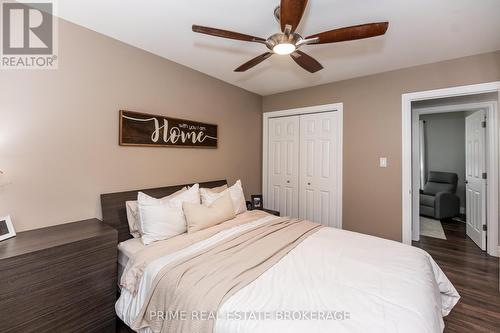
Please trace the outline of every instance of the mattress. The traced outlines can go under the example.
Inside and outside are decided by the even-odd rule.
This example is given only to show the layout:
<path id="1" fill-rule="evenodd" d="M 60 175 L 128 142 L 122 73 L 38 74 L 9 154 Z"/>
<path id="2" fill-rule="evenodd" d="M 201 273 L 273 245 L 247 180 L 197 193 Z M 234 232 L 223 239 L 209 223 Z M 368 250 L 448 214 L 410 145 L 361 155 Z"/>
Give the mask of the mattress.
<path id="1" fill-rule="evenodd" d="M 118 263 L 118 281 L 121 281 L 121 276 L 126 266 L 129 259 L 135 254 L 145 247 L 140 238 L 132 238 L 118 244 L 118 255 L 117 259 Z"/>

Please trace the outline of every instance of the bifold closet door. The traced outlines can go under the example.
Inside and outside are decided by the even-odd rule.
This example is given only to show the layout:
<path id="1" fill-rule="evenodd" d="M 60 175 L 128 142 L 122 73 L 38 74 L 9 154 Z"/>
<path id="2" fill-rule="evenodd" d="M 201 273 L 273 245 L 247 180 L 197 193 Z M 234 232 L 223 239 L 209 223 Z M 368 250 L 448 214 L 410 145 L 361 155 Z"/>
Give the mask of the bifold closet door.
<path id="1" fill-rule="evenodd" d="M 338 155 L 338 150 L 340 146 L 338 141 L 339 125 L 340 125 L 338 112 L 325 112 L 323 113 L 300 115 L 300 122 L 299 195 L 299 217 L 329 226 L 334 227 L 340 227 L 340 221 L 337 221 L 338 217 L 337 213 L 339 201 L 337 197 L 338 178 L 339 170 Z"/>
<path id="2" fill-rule="evenodd" d="M 268 175 L 267 204 L 267 208 L 279 211 L 281 216 L 285 216 L 298 217 L 298 191 L 299 169 L 299 116 L 289 116 L 291 117 L 273 118 L 269 119 Z"/>

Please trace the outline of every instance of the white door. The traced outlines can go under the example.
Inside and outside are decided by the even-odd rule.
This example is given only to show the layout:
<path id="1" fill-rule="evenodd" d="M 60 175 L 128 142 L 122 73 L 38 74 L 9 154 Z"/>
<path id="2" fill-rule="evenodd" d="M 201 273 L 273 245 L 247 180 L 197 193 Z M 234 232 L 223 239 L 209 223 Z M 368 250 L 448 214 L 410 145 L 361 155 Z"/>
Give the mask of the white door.
<path id="1" fill-rule="evenodd" d="M 299 168 L 299 116 L 289 116 L 291 117 L 273 118 L 269 119 L 268 175 L 267 204 L 266 208 L 272 209 L 280 212 L 280 216 L 285 216 L 298 217 L 298 190 Z"/>
<path id="2" fill-rule="evenodd" d="M 338 112 L 325 112 L 321 113 L 304 115 L 300 115 L 300 156 L 299 199 L 299 217 L 315 222 L 334 227 L 341 227 L 340 221 L 337 221 L 337 214 L 339 201 L 337 196 L 339 164 L 338 151 L 340 147 L 338 140 L 339 129 L 340 124 Z"/>
<path id="3" fill-rule="evenodd" d="M 486 224 L 486 148 L 485 144 L 486 130 L 482 123 L 486 120 L 486 112 L 482 110 L 474 113 L 466 118 L 466 219 L 467 223 L 466 228 L 467 235 L 483 250 L 486 250 L 486 231 L 482 229 Z"/>

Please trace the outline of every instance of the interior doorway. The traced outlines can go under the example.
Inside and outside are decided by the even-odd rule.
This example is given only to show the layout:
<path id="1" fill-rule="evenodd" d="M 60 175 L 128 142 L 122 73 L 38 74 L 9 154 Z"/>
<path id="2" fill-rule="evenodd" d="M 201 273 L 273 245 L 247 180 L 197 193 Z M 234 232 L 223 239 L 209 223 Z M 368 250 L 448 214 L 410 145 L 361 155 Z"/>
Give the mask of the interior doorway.
<path id="1" fill-rule="evenodd" d="M 403 241 L 407 244 L 411 244 L 412 240 L 418 241 L 422 232 L 421 223 L 423 219 L 427 226 L 429 219 L 438 228 L 443 220 L 447 223 L 446 228 L 450 229 L 449 222 L 463 223 L 462 227 L 456 230 L 466 230 L 467 237 L 491 255 L 498 256 L 498 186 L 498 131 L 499 125 L 497 111 L 500 86 L 500 82 L 407 94 L 403 94 Z M 433 131 L 440 135 L 434 135 L 434 139 L 441 137 L 441 142 L 434 143 L 433 149 L 441 150 L 446 162 L 451 162 L 450 154 L 454 151 L 461 151 L 463 161 L 452 167 L 442 164 L 443 160 L 430 162 L 424 158 L 429 157 L 425 140 L 426 121 L 429 128 L 430 121 L 434 120 Z M 461 136 L 455 136 L 447 141 L 442 138 L 445 133 L 437 125 L 447 119 L 450 128 L 452 123 L 461 124 L 462 130 Z"/>
<path id="2" fill-rule="evenodd" d="M 447 239 L 441 222 L 456 223 L 464 223 L 466 227 L 456 229 L 465 231 L 464 236 L 468 236 L 481 250 L 486 251 L 487 211 L 487 162 L 489 153 L 487 147 L 487 115 L 497 101 L 497 94 L 481 94 L 455 98 L 416 102 L 412 106 L 412 140 L 413 178 L 418 184 L 419 195 L 414 197 L 412 228 L 412 241 L 419 241 L 421 236 Z"/>

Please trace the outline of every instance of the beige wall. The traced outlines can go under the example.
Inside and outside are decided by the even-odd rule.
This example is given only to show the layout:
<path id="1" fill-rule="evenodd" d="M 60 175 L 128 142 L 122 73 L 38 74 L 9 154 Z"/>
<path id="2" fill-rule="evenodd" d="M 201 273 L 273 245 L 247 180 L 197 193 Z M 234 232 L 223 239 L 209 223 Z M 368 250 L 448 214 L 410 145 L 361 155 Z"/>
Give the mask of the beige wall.
<path id="1" fill-rule="evenodd" d="M 410 68 L 343 81 L 264 97 L 263 108 L 264 112 L 276 110 L 339 102 L 344 104 L 343 228 L 396 240 L 401 240 L 401 149 L 401 95 L 404 93 L 500 80 L 500 52 L 496 52 Z M 389 168 L 383 169 L 378 167 L 378 158 L 382 156 L 388 156 Z"/>
<path id="2" fill-rule="evenodd" d="M 52 71 L 0 71 L 0 169 L 5 171 L 12 184 L 0 189 L 0 216 L 11 214 L 17 232 L 101 215 L 99 197 L 101 193 L 224 178 L 232 182 L 241 177 L 247 196 L 261 191 L 261 97 L 195 71 L 78 26 L 60 21 L 59 69 Z M 134 110 L 219 124 L 220 140 L 218 149 L 140 148 L 118 146 L 118 109 Z"/>

